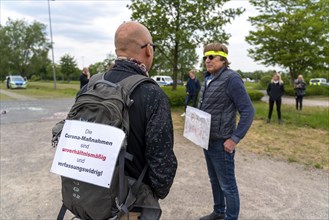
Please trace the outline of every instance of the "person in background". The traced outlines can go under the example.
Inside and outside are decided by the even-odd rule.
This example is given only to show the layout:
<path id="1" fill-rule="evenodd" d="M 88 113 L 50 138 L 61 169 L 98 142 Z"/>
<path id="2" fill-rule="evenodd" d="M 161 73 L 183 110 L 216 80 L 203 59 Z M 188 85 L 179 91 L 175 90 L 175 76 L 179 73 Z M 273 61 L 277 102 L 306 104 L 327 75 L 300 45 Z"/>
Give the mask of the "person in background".
<path id="1" fill-rule="evenodd" d="M 89 82 L 90 76 L 89 68 L 88 67 L 84 67 L 82 72 L 80 76 L 80 89 Z"/>
<path id="2" fill-rule="evenodd" d="M 10 76 L 7 76 L 6 81 L 6 86 L 8 90 L 10 88 L 9 84 L 10 86 Z"/>
<path id="3" fill-rule="evenodd" d="M 212 189 L 214 205 L 212 213 L 199 219 L 202 220 L 215 220 L 220 219 L 233 220 L 237 220 L 239 215 L 240 205 L 239 193 L 235 176 L 235 164 L 234 160 L 236 145 L 243 139 L 250 127 L 252 123 L 254 115 L 254 108 L 246 90 L 240 75 L 229 68 L 228 54 L 228 50 L 225 45 L 218 43 L 212 43 L 204 47 L 204 61 L 207 71 L 205 75 L 205 79 L 200 92 L 199 109 L 212 115 L 208 150 L 204 150 L 208 173 Z M 237 125 L 237 111 L 240 115 L 238 124 Z"/>
<path id="4" fill-rule="evenodd" d="M 196 107 L 197 98 L 200 90 L 200 83 L 198 79 L 196 78 L 195 71 L 193 70 L 191 70 L 188 72 L 189 78 L 186 85 L 186 92 L 185 107 L 185 111 L 191 100 L 193 101 L 193 107 Z M 185 112 L 180 116 L 185 116 Z"/>
<path id="5" fill-rule="evenodd" d="M 283 123 L 282 122 L 281 113 L 281 109 L 282 97 L 284 93 L 284 87 L 282 79 L 281 81 L 281 76 L 279 73 L 275 73 L 272 78 L 271 82 L 268 85 L 267 89 L 267 93 L 269 97 L 269 111 L 268 116 L 267 123 L 270 123 L 274 105 L 274 101 L 276 104 L 278 119 L 279 124 Z"/>
<path id="6" fill-rule="evenodd" d="M 299 110 L 302 110 L 302 107 L 303 97 L 306 93 L 306 84 L 304 80 L 302 75 L 299 75 L 297 79 L 294 82 L 294 86 L 296 101 L 296 110 L 298 110 L 298 106 L 299 106 Z"/>

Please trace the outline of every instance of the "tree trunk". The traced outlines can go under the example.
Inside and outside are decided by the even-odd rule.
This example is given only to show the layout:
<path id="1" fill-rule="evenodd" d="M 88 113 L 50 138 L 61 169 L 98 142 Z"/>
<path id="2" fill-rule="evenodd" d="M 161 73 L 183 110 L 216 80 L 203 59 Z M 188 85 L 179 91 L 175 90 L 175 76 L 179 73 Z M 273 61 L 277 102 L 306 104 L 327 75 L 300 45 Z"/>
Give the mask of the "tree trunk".
<path id="1" fill-rule="evenodd" d="M 290 80 L 291 84 L 295 83 L 294 82 L 294 68 L 290 67 L 289 66 Z"/>

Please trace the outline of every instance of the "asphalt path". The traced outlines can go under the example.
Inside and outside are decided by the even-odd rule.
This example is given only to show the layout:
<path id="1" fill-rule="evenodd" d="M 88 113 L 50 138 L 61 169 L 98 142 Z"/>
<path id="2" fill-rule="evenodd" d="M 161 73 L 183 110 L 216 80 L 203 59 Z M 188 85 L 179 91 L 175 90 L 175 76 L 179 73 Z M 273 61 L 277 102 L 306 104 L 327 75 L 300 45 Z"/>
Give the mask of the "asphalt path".
<path id="1" fill-rule="evenodd" d="M 314 106 L 321 107 L 329 107 L 329 98 L 326 100 L 322 100 L 310 99 L 309 100 L 307 96 L 303 98 L 303 106 L 311 106 L 316 107 Z M 291 105 L 295 105 L 296 103 L 295 97 L 289 96 L 283 96 L 282 99 L 282 103 L 285 104 Z M 269 97 L 266 92 L 266 90 L 261 90 L 261 91 L 264 95 L 261 100 L 261 101 L 269 103 Z"/>
<path id="2" fill-rule="evenodd" d="M 58 119 L 64 119 L 71 107 L 74 102 L 74 99 L 64 99 L 42 100 L 30 100 L 0 101 L 0 124 L 17 123 L 21 123 L 28 122 L 49 120 Z"/>

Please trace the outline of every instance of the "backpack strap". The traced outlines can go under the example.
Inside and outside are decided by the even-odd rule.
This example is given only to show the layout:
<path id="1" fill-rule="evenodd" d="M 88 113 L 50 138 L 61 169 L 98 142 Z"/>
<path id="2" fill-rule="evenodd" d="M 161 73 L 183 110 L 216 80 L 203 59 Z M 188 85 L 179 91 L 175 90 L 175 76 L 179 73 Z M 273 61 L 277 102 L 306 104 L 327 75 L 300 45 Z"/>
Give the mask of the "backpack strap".
<path id="1" fill-rule="evenodd" d="M 98 73 L 94 75 L 90 78 L 90 79 L 87 85 L 87 90 L 90 90 L 95 85 L 97 81 L 102 80 L 104 80 L 105 73 Z"/>
<path id="2" fill-rule="evenodd" d="M 134 90 L 137 86 L 144 82 L 149 82 L 158 86 L 158 84 L 153 80 L 145 76 L 137 74 L 130 76 L 120 81 L 119 83 L 126 92 L 127 96 L 128 100 L 129 98 L 130 103 L 127 103 L 128 107 L 132 106 L 133 100 L 130 99 L 130 96 Z"/>
<path id="3" fill-rule="evenodd" d="M 129 220 L 129 210 L 134 207 L 132 205 L 136 202 L 137 198 L 137 195 L 142 184 L 142 180 L 143 180 L 147 170 L 148 166 L 147 163 L 144 167 L 142 172 L 138 178 L 133 184 L 133 185 L 129 187 L 129 190 L 126 198 L 124 202 L 119 205 L 118 200 L 116 200 L 117 206 L 117 207 L 119 210 L 119 215 L 122 215 L 123 213 L 127 215 L 127 219 Z M 122 188 L 121 186 L 120 188 Z"/>
<path id="4" fill-rule="evenodd" d="M 67 209 L 64 205 L 64 203 L 63 203 L 57 218 L 57 220 L 63 220 Z"/>

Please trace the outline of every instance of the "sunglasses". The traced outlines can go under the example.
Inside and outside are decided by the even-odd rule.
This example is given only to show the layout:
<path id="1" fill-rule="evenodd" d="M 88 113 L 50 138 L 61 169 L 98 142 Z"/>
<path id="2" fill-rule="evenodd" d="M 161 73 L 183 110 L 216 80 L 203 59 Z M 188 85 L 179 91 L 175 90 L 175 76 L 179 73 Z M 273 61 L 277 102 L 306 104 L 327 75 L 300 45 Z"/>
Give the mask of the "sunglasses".
<path id="1" fill-rule="evenodd" d="M 218 56 L 212 55 L 208 55 L 210 56 L 205 56 L 203 57 L 203 61 L 206 61 L 207 58 L 209 58 L 209 60 L 212 60 L 216 57 Z"/>
<path id="2" fill-rule="evenodd" d="M 157 46 L 151 43 L 146 43 L 145 45 L 141 46 L 141 50 L 142 49 L 146 47 L 149 45 L 151 45 L 153 47 L 153 51 L 155 51 L 156 47 Z"/>

